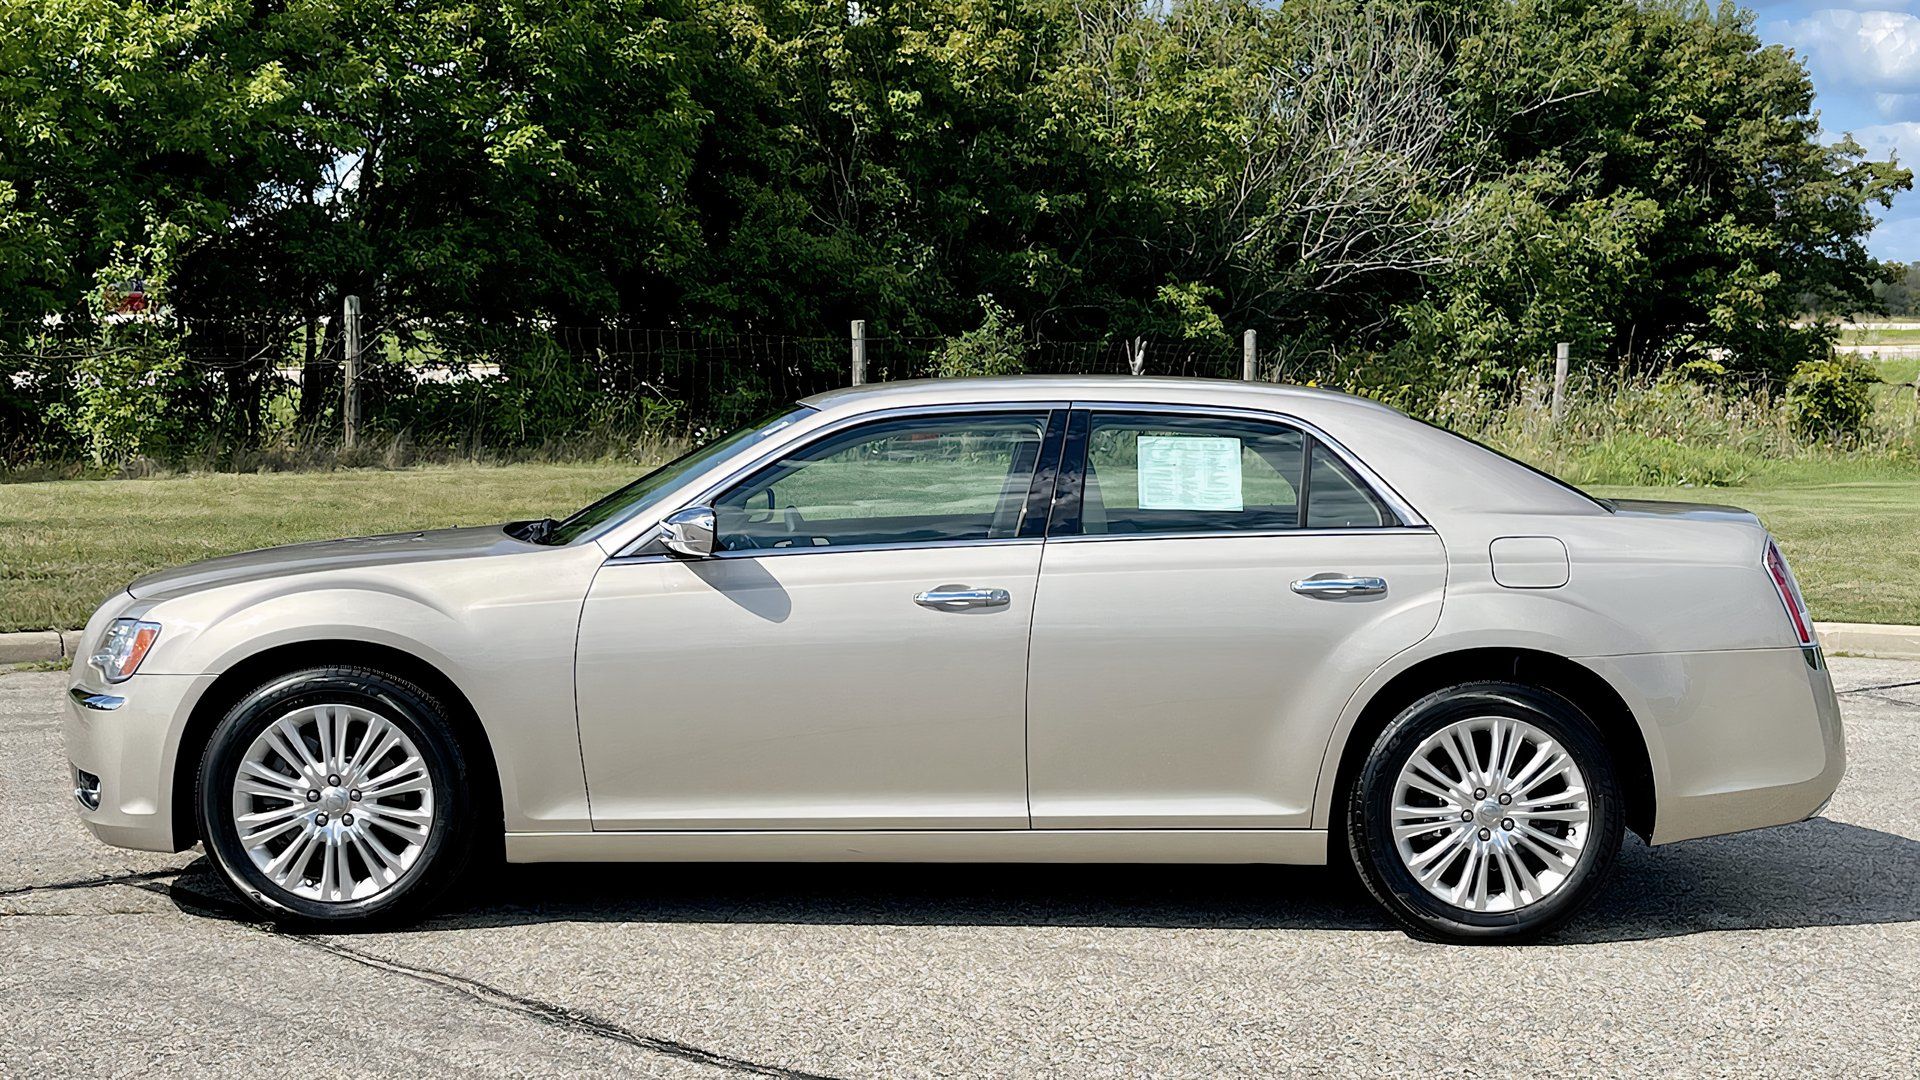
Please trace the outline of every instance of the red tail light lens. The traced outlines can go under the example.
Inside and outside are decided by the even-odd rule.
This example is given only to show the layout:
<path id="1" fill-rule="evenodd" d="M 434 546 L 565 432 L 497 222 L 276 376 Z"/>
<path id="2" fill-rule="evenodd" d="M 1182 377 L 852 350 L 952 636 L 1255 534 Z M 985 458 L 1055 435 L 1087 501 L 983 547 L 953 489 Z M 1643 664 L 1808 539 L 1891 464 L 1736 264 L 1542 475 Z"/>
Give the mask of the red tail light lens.
<path id="1" fill-rule="evenodd" d="M 1775 585 L 1776 590 L 1792 621 L 1800 646 L 1813 646 L 1816 642 L 1811 619 L 1791 571 L 1776 544 L 1770 539 L 1765 550 L 1765 566 Z"/>

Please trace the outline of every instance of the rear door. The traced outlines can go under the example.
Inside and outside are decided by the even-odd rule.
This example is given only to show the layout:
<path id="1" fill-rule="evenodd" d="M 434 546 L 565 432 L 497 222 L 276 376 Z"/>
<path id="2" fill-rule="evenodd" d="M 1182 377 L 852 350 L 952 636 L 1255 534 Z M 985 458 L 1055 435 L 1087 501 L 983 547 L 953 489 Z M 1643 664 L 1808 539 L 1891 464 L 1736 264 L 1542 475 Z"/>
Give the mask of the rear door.
<path id="1" fill-rule="evenodd" d="M 1360 681 L 1386 659 L 1422 639 L 1437 623 L 1446 569 L 1440 539 L 1338 447 L 1300 424 L 1261 414 L 1139 406 L 1076 407 L 1069 431 L 1034 613 L 1028 695 L 1029 795 L 1035 828 L 1284 828 L 1309 826 L 1316 777 L 1333 723 Z"/>

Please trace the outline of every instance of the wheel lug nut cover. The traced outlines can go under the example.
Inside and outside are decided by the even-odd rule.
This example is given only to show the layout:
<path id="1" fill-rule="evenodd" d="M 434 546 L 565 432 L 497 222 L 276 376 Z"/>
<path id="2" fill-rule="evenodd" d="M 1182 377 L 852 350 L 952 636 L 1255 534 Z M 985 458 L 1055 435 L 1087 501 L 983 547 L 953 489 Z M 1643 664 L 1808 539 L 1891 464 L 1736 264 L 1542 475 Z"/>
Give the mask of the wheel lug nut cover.
<path id="1" fill-rule="evenodd" d="M 1510 818 L 1506 818 L 1502 820 L 1502 828 L 1506 830 L 1512 830 L 1514 827 L 1514 821 Z"/>
<path id="2" fill-rule="evenodd" d="M 328 780 L 328 784 L 337 786 L 340 782 L 340 779 L 338 775 L 329 775 Z"/>
<path id="3" fill-rule="evenodd" d="M 1480 839 L 1484 841 L 1490 839 L 1491 833 L 1489 829 L 1485 828 L 1481 828 L 1478 834 Z"/>
<path id="4" fill-rule="evenodd" d="M 351 801 L 360 801 L 362 797 L 361 793 L 358 789 L 354 789 L 349 792 L 349 797 Z"/>
<path id="5" fill-rule="evenodd" d="M 342 814 L 341 823 L 345 825 L 350 825 L 354 822 L 351 813 L 347 814 Z"/>
<path id="6" fill-rule="evenodd" d="M 327 822 L 327 815 L 323 812 L 315 815 L 314 822 L 318 825 L 325 825 Z"/>
<path id="7" fill-rule="evenodd" d="M 1462 821 L 1471 821 L 1473 817 L 1472 811 L 1468 810 L 1463 810 L 1460 815 Z"/>
<path id="8" fill-rule="evenodd" d="M 1502 793 L 1498 800 L 1501 805 L 1509 805 L 1512 801 L 1512 795 L 1507 793 Z"/>
<path id="9" fill-rule="evenodd" d="M 308 802 L 317 802 L 320 797 L 320 793 L 316 790 L 309 790 L 306 795 Z"/>

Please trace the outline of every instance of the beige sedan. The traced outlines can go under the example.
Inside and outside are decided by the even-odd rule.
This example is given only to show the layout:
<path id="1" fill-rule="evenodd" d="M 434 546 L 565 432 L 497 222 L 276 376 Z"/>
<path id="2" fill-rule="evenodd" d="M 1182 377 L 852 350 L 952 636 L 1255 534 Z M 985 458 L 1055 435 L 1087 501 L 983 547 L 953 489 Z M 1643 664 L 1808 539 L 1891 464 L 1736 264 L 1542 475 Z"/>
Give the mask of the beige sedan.
<path id="1" fill-rule="evenodd" d="M 74 669 L 65 735 L 80 816 L 107 843 L 166 852 L 200 843 L 239 895 L 272 917 L 339 924 L 418 914 L 474 863 L 617 860 L 1352 863 L 1386 909 L 1418 934 L 1484 940 L 1539 935 L 1591 897 L 1629 828 L 1653 844 L 1801 820 L 1820 811 L 1844 771 L 1843 735 L 1831 680 L 1788 566 L 1754 515 L 1722 507 L 1602 500 L 1379 404 L 1327 392 L 1222 382 L 1136 378 L 1021 378 L 891 384 L 819 395 L 684 456 L 565 519 L 316 543 L 232 556 L 146 577 L 98 609 Z"/>

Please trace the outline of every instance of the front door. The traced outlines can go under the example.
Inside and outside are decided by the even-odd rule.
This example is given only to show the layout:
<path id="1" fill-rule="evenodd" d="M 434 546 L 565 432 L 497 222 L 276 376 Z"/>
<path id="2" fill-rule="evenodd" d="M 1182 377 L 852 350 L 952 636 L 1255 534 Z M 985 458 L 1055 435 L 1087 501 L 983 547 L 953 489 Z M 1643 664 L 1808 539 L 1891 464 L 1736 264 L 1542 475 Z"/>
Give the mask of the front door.
<path id="1" fill-rule="evenodd" d="M 608 562 L 591 586 L 580 627 L 577 668 L 579 720 L 593 819 L 597 830 L 1027 828 L 1024 714 L 1028 640 L 1054 456 L 1047 409 L 920 413 L 874 420 L 822 434 L 716 495 L 717 557 L 693 561 L 654 553 Z"/>
<path id="2" fill-rule="evenodd" d="M 1331 729 L 1355 687 L 1384 661 L 1423 638 L 1437 622 L 1445 574 L 1444 549 L 1430 528 L 1404 522 L 1333 448 L 1299 428 L 1274 420 L 1202 413 L 1096 410 L 1075 413 L 1056 519 L 1047 544 L 1032 637 L 1029 718 L 1031 812 L 1035 828 L 1292 828 L 1309 826 L 1314 788 Z"/>

